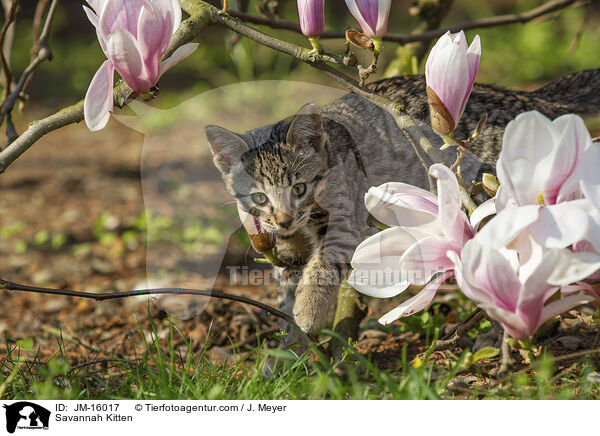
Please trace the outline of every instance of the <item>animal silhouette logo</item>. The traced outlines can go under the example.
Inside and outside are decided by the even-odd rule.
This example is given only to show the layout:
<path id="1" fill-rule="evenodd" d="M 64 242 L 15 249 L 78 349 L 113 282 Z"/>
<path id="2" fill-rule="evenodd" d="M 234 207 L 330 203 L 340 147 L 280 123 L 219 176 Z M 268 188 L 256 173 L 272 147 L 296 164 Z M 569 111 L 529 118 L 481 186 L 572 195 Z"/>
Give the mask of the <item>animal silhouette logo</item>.
<path id="1" fill-rule="evenodd" d="M 17 428 L 30 429 L 48 429 L 51 412 L 45 408 L 34 403 L 22 401 L 8 405 L 4 405 L 6 417 L 6 428 L 9 433 L 14 433 Z"/>

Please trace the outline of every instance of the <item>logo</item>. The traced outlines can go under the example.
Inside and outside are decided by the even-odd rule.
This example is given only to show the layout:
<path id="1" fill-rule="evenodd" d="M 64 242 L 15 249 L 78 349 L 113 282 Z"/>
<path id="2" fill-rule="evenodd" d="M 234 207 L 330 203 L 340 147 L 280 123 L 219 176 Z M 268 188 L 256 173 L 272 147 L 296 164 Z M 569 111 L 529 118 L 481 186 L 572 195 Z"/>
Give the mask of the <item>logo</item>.
<path id="1" fill-rule="evenodd" d="M 6 416 L 6 428 L 9 433 L 14 433 L 16 429 L 48 429 L 51 412 L 43 407 L 31 402 L 20 401 L 9 405 L 4 405 Z"/>

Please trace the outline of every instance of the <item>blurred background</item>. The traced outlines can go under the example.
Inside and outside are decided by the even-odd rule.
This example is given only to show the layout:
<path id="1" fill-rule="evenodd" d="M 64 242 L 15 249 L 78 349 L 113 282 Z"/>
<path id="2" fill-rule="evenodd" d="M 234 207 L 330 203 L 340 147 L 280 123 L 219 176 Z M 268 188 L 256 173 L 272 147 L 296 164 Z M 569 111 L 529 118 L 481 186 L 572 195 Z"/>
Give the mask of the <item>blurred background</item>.
<path id="1" fill-rule="evenodd" d="M 174 153 L 169 165 L 159 158 L 161 169 L 153 185 L 142 185 L 142 169 L 152 175 L 154 156 L 163 156 L 197 141 L 206 144 L 198 114 L 225 98 L 230 102 L 210 117 L 211 122 L 239 131 L 292 114 L 300 106 L 293 96 L 289 102 L 265 98 L 270 89 L 262 85 L 237 88 L 238 84 L 267 80 L 305 82 L 333 87 L 317 70 L 245 39 L 236 40 L 232 32 L 214 26 L 202 31 L 199 50 L 160 79 L 160 96 L 148 104 L 156 110 L 140 123 L 111 121 L 103 131 L 92 133 L 81 123 L 47 134 L 0 177 L 0 277 L 10 281 L 60 288 L 121 291 L 149 285 L 174 285 L 160 280 L 160 273 L 147 284 L 148 244 L 162 244 L 164 250 L 190 262 L 166 266 L 182 272 L 228 246 L 229 264 L 251 263 L 253 256 L 245 232 L 235 232 L 236 212 L 212 165 L 206 148 L 199 150 L 197 172 L 191 175 L 176 162 L 185 158 Z M 157 319 L 168 317 L 163 305 L 134 299 L 103 303 L 0 291 L 0 330 L 7 340 L 0 347 L 30 338 L 41 359 L 55 355 L 57 336 L 70 341 L 64 352 L 73 363 L 94 347 L 106 355 L 128 356 L 142 351 L 134 315 L 143 318 L 147 309 Z M 528 90 L 569 73 L 600 66 L 600 11 L 590 5 L 574 7 L 532 22 L 466 32 L 469 42 L 477 32 L 482 37 L 482 58 L 477 82 Z M 15 111 L 15 125 L 21 133 L 29 122 L 83 99 L 91 78 L 105 58 L 82 8 L 82 1 L 61 1 L 54 21 L 51 42 L 54 59 L 41 65 L 28 89 L 29 98 L 22 112 Z M 177 313 L 181 328 L 199 348 L 209 337 L 215 359 L 228 357 L 229 338 L 241 343 L 254 335 L 254 325 L 261 325 L 266 333 L 277 329 L 277 321 L 244 305 L 221 302 L 185 302 Z M 489 0 L 457 0 L 442 23 L 443 27 L 483 17 L 525 11 L 544 3 L 539 1 Z M 16 76 L 28 65 L 32 42 L 31 21 L 37 1 L 23 0 L 18 16 L 11 65 Z M 393 0 L 389 32 L 410 33 L 420 22 L 408 13 L 411 1 Z M 327 29 L 358 28 L 342 0 L 326 0 Z M 158 194 L 176 201 L 186 201 L 193 216 L 178 220 L 165 211 L 167 207 L 148 208 L 148 195 Z M 250 296 L 276 306 L 273 285 L 235 287 L 226 278 L 217 284 L 229 291 Z M 397 44 L 386 43 L 377 78 L 394 70 Z M 270 34 L 306 47 L 307 40 L 294 32 L 260 28 Z M 279 1 L 280 17 L 298 22 L 296 1 Z M 327 50 L 341 52 L 344 44 L 339 40 L 324 40 Z M 330 89 L 313 97 L 324 103 L 341 92 Z M 176 285 L 203 284 L 194 273 Z M 262 2 L 251 0 L 247 11 L 255 15 Z M 146 136 L 151 132 L 154 154 L 148 155 Z M 294 89 L 301 98 L 311 97 L 301 85 Z M 234 86 L 222 95 L 213 91 L 229 85 Z M 369 314 L 370 322 L 383 312 L 383 308 Z M 239 89 L 251 90 L 250 94 L 236 96 Z M 186 310 L 196 303 L 201 310 Z M 182 110 L 191 115 L 182 120 Z M 132 116 L 131 109 L 119 113 Z M 191 195 L 189 186 L 199 187 Z M 221 109 L 237 107 L 229 113 Z M 185 105 L 193 96 L 194 104 Z"/>

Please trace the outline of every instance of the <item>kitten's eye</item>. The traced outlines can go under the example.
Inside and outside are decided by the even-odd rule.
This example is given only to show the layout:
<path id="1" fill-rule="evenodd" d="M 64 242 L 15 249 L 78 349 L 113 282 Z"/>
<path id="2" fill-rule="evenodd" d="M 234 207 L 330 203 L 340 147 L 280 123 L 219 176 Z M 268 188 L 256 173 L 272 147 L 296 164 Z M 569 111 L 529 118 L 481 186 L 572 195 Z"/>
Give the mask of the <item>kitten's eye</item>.
<path id="1" fill-rule="evenodd" d="M 264 205 L 267 201 L 268 200 L 266 195 L 263 193 L 253 193 L 251 197 L 253 201 L 259 205 Z"/>
<path id="2" fill-rule="evenodd" d="M 301 197 L 306 191 L 306 184 L 302 183 L 300 183 L 293 186 L 293 190 L 294 194 L 298 197 Z"/>

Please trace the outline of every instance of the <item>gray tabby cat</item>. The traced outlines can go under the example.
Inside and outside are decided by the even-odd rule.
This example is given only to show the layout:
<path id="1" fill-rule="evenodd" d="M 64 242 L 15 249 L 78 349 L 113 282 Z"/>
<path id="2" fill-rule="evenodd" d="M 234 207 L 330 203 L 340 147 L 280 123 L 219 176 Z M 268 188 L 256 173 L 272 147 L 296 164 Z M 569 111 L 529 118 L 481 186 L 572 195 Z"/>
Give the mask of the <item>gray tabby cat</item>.
<path id="1" fill-rule="evenodd" d="M 356 247 L 370 231 L 369 216 L 363 201 L 367 188 L 391 181 L 402 181 L 428 189 L 427 176 L 410 144 L 387 112 L 355 94 L 350 94 L 319 109 L 314 103 L 304 106 L 292 120 L 286 120 L 238 135 L 218 126 L 207 126 L 206 132 L 215 163 L 222 175 L 226 187 L 242 208 L 258 218 L 266 230 L 276 235 L 278 254 L 287 263 L 298 266 L 301 274 L 282 274 L 279 289 L 281 310 L 293 315 L 297 323 L 305 332 L 313 333 L 322 325 L 334 303 L 338 287 L 349 271 L 349 263 Z M 462 166 L 464 180 L 474 180 L 483 170 L 492 172 L 500 150 L 503 130 L 509 121 L 524 111 L 537 110 L 551 118 L 568 113 L 591 114 L 600 108 L 600 70 L 590 70 L 565 77 L 533 92 L 512 91 L 487 85 L 475 85 L 462 119 L 455 133 L 458 137 L 467 138 L 483 114 L 488 113 L 487 125 Z M 441 139 L 431 130 L 423 76 L 408 76 L 383 80 L 371 85 L 371 89 L 405 105 L 407 111 L 417 122 L 434 145 L 441 146 Z M 451 149 L 444 152 L 448 164 L 454 161 L 456 152 Z"/>

